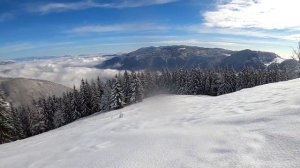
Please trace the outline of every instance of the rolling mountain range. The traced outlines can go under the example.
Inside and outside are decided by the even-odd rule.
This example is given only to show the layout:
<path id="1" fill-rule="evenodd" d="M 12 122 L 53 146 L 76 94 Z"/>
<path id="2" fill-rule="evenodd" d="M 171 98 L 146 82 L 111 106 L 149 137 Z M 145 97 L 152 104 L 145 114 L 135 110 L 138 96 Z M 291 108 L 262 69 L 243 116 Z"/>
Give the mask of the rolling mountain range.
<path id="1" fill-rule="evenodd" d="M 116 55 L 112 58 L 105 61 L 101 64 L 95 67 L 103 69 L 108 68 L 122 70 L 141 70 L 145 69 L 156 70 L 161 70 L 162 68 L 166 68 L 172 70 L 180 68 L 191 68 L 195 67 L 203 69 L 207 69 L 227 67 L 232 67 L 237 70 L 241 70 L 246 66 L 250 66 L 258 69 L 262 69 L 266 67 L 272 63 L 278 62 L 282 62 L 283 60 L 281 57 L 274 53 L 270 52 L 252 51 L 253 50 L 234 51 L 217 48 L 208 48 L 189 46 L 165 46 L 161 47 L 150 47 L 142 48 L 132 52 L 125 54 L 120 55 Z"/>

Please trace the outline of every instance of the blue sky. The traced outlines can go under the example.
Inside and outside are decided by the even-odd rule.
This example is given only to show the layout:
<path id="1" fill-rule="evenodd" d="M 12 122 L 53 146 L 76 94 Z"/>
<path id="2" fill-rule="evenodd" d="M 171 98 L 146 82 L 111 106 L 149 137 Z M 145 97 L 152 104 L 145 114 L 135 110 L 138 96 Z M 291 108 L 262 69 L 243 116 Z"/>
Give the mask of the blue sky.
<path id="1" fill-rule="evenodd" d="M 300 14 L 297 8 L 300 3 L 294 0 L 287 0 L 279 2 L 272 0 L 26 0 L 0 0 L 0 59 L 12 59 L 16 58 L 71 55 L 102 53 L 115 53 L 131 51 L 141 47 L 150 46 L 177 45 L 191 45 L 207 47 L 217 47 L 235 50 L 250 49 L 268 51 L 272 51 L 286 58 L 292 54 L 291 48 L 296 46 L 296 42 L 300 39 L 300 22 L 296 19 Z"/>

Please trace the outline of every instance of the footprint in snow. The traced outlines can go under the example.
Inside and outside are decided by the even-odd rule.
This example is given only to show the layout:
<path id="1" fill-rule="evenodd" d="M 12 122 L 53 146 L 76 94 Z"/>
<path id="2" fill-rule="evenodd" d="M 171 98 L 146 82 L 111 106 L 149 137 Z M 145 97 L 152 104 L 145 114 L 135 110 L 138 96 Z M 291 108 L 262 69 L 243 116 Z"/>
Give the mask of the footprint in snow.
<path id="1" fill-rule="evenodd" d="M 108 142 L 105 142 L 98 144 L 90 146 L 89 149 L 93 151 L 98 151 L 102 149 L 108 148 L 108 147 L 112 146 L 112 143 L 107 141 Z"/>

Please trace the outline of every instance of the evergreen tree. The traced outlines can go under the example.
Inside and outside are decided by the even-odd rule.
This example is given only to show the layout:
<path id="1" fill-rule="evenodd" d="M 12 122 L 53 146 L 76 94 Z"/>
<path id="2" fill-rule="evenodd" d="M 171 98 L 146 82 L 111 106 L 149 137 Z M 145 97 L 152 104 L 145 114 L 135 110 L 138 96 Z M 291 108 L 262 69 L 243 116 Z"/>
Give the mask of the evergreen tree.
<path id="1" fill-rule="evenodd" d="M 91 93 L 92 99 L 91 97 L 92 108 L 92 112 L 100 112 L 101 110 L 101 98 L 103 93 L 101 93 L 101 91 L 98 87 L 98 85 L 93 81 L 95 80 L 92 80 L 91 85 Z"/>
<path id="2" fill-rule="evenodd" d="M 124 97 L 123 93 L 122 88 L 118 80 L 119 79 L 115 79 L 113 86 L 111 95 L 110 108 L 111 109 L 113 110 L 123 108 L 125 106 Z"/>
<path id="3" fill-rule="evenodd" d="M 82 101 L 80 93 L 78 91 L 74 85 L 73 90 L 73 92 L 71 100 L 71 110 L 72 108 L 71 116 L 71 120 L 74 121 L 82 117 L 83 110 L 82 109 L 83 105 L 82 107 Z"/>
<path id="4" fill-rule="evenodd" d="M 30 127 L 30 128 L 32 135 L 36 135 L 46 131 L 48 130 L 46 123 L 46 119 L 45 114 L 43 107 L 43 103 L 40 98 L 40 100 L 38 102 L 34 101 L 33 104 L 34 105 L 33 110 L 30 110 L 29 114 L 29 118 L 31 118 Z"/>
<path id="5" fill-rule="evenodd" d="M 0 91 L 0 144 L 3 143 L 14 141 L 16 138 L 16 132 L 13 121 L 12 114 L 10 110 L 11 109 L 9 103 L 4 100 L 4 96 L 2 91 Z"/>
<path id="6" fill-rule="evenodd" d="M 149 95 L 151 82 L 150 79 L 151 81 L 151 77 L 150 75 L 146 78 L 144 73 L 142 72 L 138 74 L 137 74 L 141 82 L 142 86 L 144 89 L 144 96 L 147 97 Z M 132 72 L 131 75 L 132 77 L 134 74 L 134 72 Z"/>
<path id="7" fill-rule="evenodd" d="M 183 69 L 179 69 L 179 70 L 175 72 L 175 79 L 176 89 L 176 93 L 180 95 L 186 94 L 188 89 L 187 82 L 188 81 L 187 74 Z"/>
<path id="8" fill-rule="evenodd" d="M 113 85 L 113 81 L 111 80 L 107 80 L 105 84 L 103 89 L 104 89 L 103 95 L 101 101 L 102 102 L 101 106 L 101 110 L 103 111 L 107 111 L 111 110 L 111 98 Z"/>
<path id="9" fill-rule="evenodd" d="M 143 99 L 143 88 L 140 80 L 135 74 L 131 77 L 133 77 L 133 80 L 131 85 L 132 91 L 131 99 L 130 102 L 134 103 L 141 102 Z"/>
<path id="10" fill-rule="evenodd" d="M 89 115 L 95 112 L 92 111 L 93 106 L 92 108 L 92 91 L 90 86 L 88 82 L 83 80 L 82 78 L 80 89 L 80 92 L 82 108 L 82 116 L 84 116 L 84 117 Z"/>
<path id="11" fill-rule="evenodd" d="M 54 106 L 54 124 L 55 128 L 61 127 L 62 126 L 66 124 L 67 123 L 69 123 L 66 120 L 66 115 L 65 111 L 66 112 L 63 106 L 62 98 L 57 98 L 53 96 L 54 104 L 55 108 Z"/>
<path id="12" fill-rule="evenodd" d="M 217 95 L 219 95 L 235 92 L 237 89 L 237 77 L 234 70 L 232 69 L 225 69 L 227 70 L 223 70 L 223 71 Z"/>
<path id="13" fill-rule="evenodd" d="M 73 113 L 72 108 L 72 100 L 73 96 L 72 93 L 68 92 L 66 93 L 64 93 L 62 97 L 61 104 L 61 112 L 63 113 L 64 123 L 69 123 L 73 121 L 72 114 Z"/>
<path id="14" fill-rule="evenodd" d="M 26 137 L 28 137 L 32 135 L 31 129 L 30 126 L 30 119 L 28 114 L 30 113 L 29 111 L 29 107 L 27 107 L 21 106 L 19 111 L 20 113 L 20 119 L 23 131 L 24 131 Z"/>
<path id="15" fill-rule="evenodd" d="M 123 79 L 124 77 L 123 86 L 124 97 L 124 101 L 126 104 L 130 104 L 131 102 L 131 98 L 133 93 L 132 86 L 132 75 L 128 75 L 130 74 L 126 71 L 124 73 Z"/>
<path id="16" fill-rule="evenodd" d="M 16 135 L 17 139 L 21 139 L 26 138 L 26 136 L 22 127 L 22 125 L 19 112 L 18 109 L 11 106 L 11 110 L 13 119 L 14 127 L 16 131 Z"/>
<path id="17" fill-rule="evenodd" d="M 171 89 L 172 83 L 172 77 L 169 71 L 167 70 L 165 70 L 163 69 L 160 76 L 159 80 L 159 84 L 158 85 L 161 91 L 166 92 L 172 91 L 169 89 Z"/>
<path id="18" fill-rule="evenodd" d="M 54 128 L 54 116 L 53 109 L 51 109 L 51 107 L 52 101 L 50 96 L 48 99 L 44 98 L 41 99 L 42 108 L 43 108 L 42 112 L 44 113 L 43 116 L 44 116 L 45 124 L 47 128 L 47 130 L 55 129 Z"/>

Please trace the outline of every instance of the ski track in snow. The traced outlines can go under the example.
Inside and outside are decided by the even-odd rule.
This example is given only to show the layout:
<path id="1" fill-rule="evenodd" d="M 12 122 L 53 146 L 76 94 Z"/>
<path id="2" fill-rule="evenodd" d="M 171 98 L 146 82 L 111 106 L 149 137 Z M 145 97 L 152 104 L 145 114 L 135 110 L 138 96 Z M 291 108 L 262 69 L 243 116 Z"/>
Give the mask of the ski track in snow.
<path id="1" fill-rule="evenodd" d="M 150 98 L 141 103 L 129 106 L 123 109 L 103 114 L 97 114 L 75 122 L 55 130 L 23 140 L 7 144 L 0 145 L 0 168 L 150 168 L 169 167 L 192 168 L 196 167 L 215 168 L 223 167 L 228 168 L 296 168 L 300 166 L 300 79 L 273 84 L 265 85 L 217 97 L 201 96 L 186 96 L 164 95 Z M 123 113 L 123 118 L 119 118 L 119 113 Z"/>

